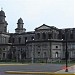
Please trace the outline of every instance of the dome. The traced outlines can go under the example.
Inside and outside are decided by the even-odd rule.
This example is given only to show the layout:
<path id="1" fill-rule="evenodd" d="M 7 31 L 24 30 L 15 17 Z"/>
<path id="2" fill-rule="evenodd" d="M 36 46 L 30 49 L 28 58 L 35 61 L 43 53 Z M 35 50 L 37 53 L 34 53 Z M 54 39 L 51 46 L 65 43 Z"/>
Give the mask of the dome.
<path id="1" fill-rule="evenodd" d="M 0 12 L 0 16 L 5 16 L 5 13 L 2 9 Z"/>
<path id="2" fill-rule="evenodd" d="M 18 18 L 18 23 L 23 23 L 23 21 L 21 17 L 19 20 Z"/>

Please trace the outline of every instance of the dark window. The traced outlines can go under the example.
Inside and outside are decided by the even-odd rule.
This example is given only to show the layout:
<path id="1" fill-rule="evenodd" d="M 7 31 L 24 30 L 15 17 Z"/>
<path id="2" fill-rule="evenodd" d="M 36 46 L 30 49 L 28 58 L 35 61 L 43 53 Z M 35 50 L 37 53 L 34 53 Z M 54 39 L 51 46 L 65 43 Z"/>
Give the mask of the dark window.
<path id="1" fill-rule="evenodd" d="M 48 39 L 51 39 L 52 38 L 52 34 L 48 34 Z"/>
<path id="2" fill-rule="evenodd" d="M 3 53 L 3 58 L 5 58 L 5 53 Z"/>
<path id="3" fill-rule="evenodd" d="M 31 37 L 31 40 L 34 40 L 34 37 Z"/>
<path id="4" fill-rule="evenodd" d="M 18 41 L 19 39 L 19 43 L 21 43 L 21 38 L 19 36 Z"/>
<path id="5" fill-rule="evenodd" d="M 4 32 L 6 32 L 6 27 L 4 27 Z"/>
<path id="6" fill-rule="evenodd" d="M 22 59 L 24 59 L 25 58 L 26 60 L 26 52 L 22 52 Z"/>
<path id="7" fill-rule="evenodd" d="M 5 50 L 5 48 L 2 49 Z"/>
<path id="8" fill-rule="evenodd" d="M 46 39 L 46 34 L 44 33 L 42 33 L 42 38 L 45 39 Z"/>
<path id="9" fill-rule="evenodd" d="M 12 43 L 14 43 L 15 39 L 16 38 L 12 38 Z"/>
<path id="10" fill-rule="evenodd" d="M 2 49 L 0 47 L 0 55 L 2 53 Z"/>
<path id="11" fill-rule="evenodd" d="M 55 47 L 58 48 L 58 46 Z"/>
<path id="12" fill-rule="evenodd" d="M 40 37 L 40 33 L 37 33 L 37 39 L 41 38 Z"/>
<path id="13" fill-rule="evenodd" d="M 58 35 L 58 39 L 62 39 L 61 36 L 60 32 Z"/>
<path id="14" fill-rule="evenodd" d="M 10 51 L 7 56 L 8 59 L 12 59 L 12 53 Z M 5 55 L 4 54 L 4 56 L 5 56 Z"/>
<path id="15" fill-rule="evenodd" d="M 70 34 L 70 39 L 73 39 L 73 34 Z"/>
<path id="16" fill-rule="evenodd" d="M 27 41 L 27 37 L 25 37 L 25 44 Z"/>
<path id="17" fill-rule="evenodd" d="M 44 57 L 46 57 L 47 56 L 45 51 L 44 53 Z"/>
<path id="18" fill-rule="evenodd" d="M 40 52 L 38 52 L 38 56 L 40 56 Z"/>
<path id="19" fill-rule="evenodd" d="M 57 34 L 55 32 L 54 34 L 54 39 L 58 38 L 57 37 Z"/>
<path id="20" fill-rule="evenodd" d="M 62 34 L 62 39 L 65 39 L 65 34 Z"/>
<path id="21" fill-rule="evenodd" d="M 11 37 L 9 37 L 9 43 L 11 43 Z"/>
<path id="22" fill-rule="evenodd" d="M 40 45 L 37 45 L 38 48 L 40 48 Z"/>

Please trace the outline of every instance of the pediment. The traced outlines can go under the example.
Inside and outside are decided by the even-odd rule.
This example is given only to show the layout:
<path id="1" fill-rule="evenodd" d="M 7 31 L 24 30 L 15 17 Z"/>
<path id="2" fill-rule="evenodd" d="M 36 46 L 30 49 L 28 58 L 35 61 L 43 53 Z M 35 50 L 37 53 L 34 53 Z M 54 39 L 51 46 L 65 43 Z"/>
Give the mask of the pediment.
<path id="1" fill-rule="evenodd" d="M 44 23 L 43 25 L 42 25 L 39 27 L 34 30 L 44 30 L 51 29 L 50 26 L 45 25 Z"/>

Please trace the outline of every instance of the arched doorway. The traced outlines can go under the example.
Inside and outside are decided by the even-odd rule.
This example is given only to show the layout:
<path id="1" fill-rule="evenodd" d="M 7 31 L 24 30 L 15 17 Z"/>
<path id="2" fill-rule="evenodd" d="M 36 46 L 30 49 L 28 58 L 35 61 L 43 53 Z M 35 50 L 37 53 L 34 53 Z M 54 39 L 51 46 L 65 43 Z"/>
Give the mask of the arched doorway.
<path id="1" fill-rule="evenodd" d="M 55 58 L 58 58 L 58 52 L 55 53 Z"/>

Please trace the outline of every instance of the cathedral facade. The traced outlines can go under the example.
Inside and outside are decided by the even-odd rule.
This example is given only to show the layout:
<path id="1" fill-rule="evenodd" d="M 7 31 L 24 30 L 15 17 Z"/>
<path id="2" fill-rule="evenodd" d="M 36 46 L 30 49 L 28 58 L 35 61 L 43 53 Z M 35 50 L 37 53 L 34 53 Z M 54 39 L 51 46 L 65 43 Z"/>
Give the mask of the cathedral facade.
<path id="1" fill-rule="evenodd" d="M 67 48 L 68 54 L 68 58 L 71 59 L 75 59 L 75 28 L 69 28 L 63 29 L 59 29 L 54 26 L 50 26 L 45 24 L 38 26 L 40 27 L 35 28 L 35 30 L 30 32 L 26 32 L 26 30 L 23 26 L 24 24 L 22 18 L 18 19 L 17 24 L 17 28 L 15 29 L 15 33 L 13 33 L 7 32 L 7 26 L 8 24 L 6 20 L 5 19 L 6 15 L 5 17 L 5 13 L 2 9 L 0 12 L 0 60 L 16 60 L 17 62 L 21 60 L 30 61 L 30 59 L 33 63 L 34 62 L 38 60 L 42 60 L 51 61 L 53 58 L 54 60 L 57 59 L 61 60 L 65 58 L 66 46 Z"/>

